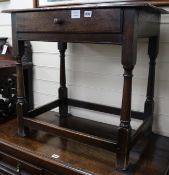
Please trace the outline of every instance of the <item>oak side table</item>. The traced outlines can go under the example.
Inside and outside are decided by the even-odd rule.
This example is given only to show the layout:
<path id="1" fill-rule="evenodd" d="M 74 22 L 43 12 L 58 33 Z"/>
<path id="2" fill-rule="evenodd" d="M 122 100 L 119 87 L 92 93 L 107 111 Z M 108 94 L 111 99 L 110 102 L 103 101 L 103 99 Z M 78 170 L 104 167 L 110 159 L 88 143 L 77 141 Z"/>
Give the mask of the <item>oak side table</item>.
<path id="1" fill-rule="evenodd" d="M 12 24 L 13 42 L 14 54 L 17 61 L 17 99 L 18 136 L 24 137 L 28 135 L 31 128 L 45 131 L 99 147 L 116 152 L 117 164 L 117 168 L 121 170 L 126 170 L 128 166 L 129 152 L 138 140 L 148 132 L 152 132 L 152 128 L 154 105 L 154 93 L 155 71 L 156 58 L 158 54 L 160 23 L 160 17 L 162 13 L 166 13 L 166 11 L 153 6 L 147 3 L 136 3 L 109 3 L 89 4 L 54 7 L 29 9 L 11 10 L 3 11 L 12 14 Z M 122 45 L 122 57 L 121 62 L 124 69 L 124 80 L 122 102 L 121 108 L 116 108 L 109 106 L 87 102 L 69 98 L 67 93 L 65 67 L 65 53 L 68 42 L 85 43 L 97 43 L 102 44 L 106 43 Z M 60 78 L 59 99 L 36 109 L 29 111 L 27 109 L 27 104 L 25 96 L 25 92 L 23 70 L 21 59 L 24 49 L 24 41 L 43 41 L 58 42 L 58 48 L 60 52 Z M 108 138 L 101 131 L 96 132 L 90 128 L 90 132 L 83 132 L 83 127 L 78 130 L 74 130 L 70 126 L 72 116 L 68 112 L 68 105 L 111 114 L 120 115 L 120 125 L 117 129 L 117 135 L 116 139 Z M 133 70 L 136 63 L 137 47 L 137 42 L 138 38 L 149 38 L 148 54 L 150 59 L 147 91 L 144 112 L 131 111 L 132 84 Z M 38 119 L 37 116 L 59 106 L 59 121 L 57 125 L 52 124 Z M 135 131 L 132 130 L 130 123 L 132 118 L 138 119 L 143 121 L 142 125 Z M 87 12 L 91 12 L 88 17 L 84 16 Z M 96 127 L 100 122 L 95 122 Z"/>

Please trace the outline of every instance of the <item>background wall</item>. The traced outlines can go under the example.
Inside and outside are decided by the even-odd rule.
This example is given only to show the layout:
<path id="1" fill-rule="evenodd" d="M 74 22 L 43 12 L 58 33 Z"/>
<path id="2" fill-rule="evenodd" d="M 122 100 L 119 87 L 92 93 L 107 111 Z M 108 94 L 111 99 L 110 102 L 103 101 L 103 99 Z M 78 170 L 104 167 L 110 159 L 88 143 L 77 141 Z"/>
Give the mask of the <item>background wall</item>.
<path id="1" fill-rule="evenodd" d="M 67 79 L 69 90 L 69 96 L 72 98 L 120 107 L 121 105 L 123 77 L 123 70 L 120 63 L 121 59 L 121 46 L 107 45 L 81 44 L 68 44 L 68 49 L 66 55 Z M 48 102 L 54 99 L 58 96 L 57 89 L 59 86 L 59 56 L 57 48 L 57 43 L 37 42 L 32 42 L 33 47 L 34 79 L 34 94 L 35 106 L 38 106 Z M 158 58 L 156 77 L 156 82 L 155 99 L 156 103 L 155 108 L 155 116 L 153 130 L 158 133 L 169 137 L 169 60 L 169 16 L 163 16 L 161 22 L 160 52 Z M 146 92 L 146 87 L 148 71 L 147 40 L 140 40 L 138 48 L 138 60 L 134 72 L 134 77 L 132 107 L 133 110 L 143 111 Z M 103 122 L 115 124 L 119 125 L 119 117 L 90 111 L 76 108 L 70 108 L 70 111 L 75 115 Z M 0 37 L 4 36 L 9 38 L 9 43 L 11 43 L 11 24 L 10 15 L 0 13 Z M 32 7 L 32 0 L 12 0 L 9 2 L 0 2 L 0 10 L 10 8 L 25 8 Z M 138 121 L 132 122 L 133 127 L 137 127 Z"/>

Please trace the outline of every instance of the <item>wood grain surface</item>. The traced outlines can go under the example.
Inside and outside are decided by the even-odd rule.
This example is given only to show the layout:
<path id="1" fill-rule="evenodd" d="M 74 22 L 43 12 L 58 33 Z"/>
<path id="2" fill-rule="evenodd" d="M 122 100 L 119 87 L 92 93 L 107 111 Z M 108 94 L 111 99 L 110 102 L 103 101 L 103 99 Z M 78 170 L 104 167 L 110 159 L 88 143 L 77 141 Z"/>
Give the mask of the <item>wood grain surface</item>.
<path id="1" fill-rule="evenodd" d="M 6 123 L 0 125 L 0 147 L 1 151 L 5 150 L 4 146 L 2 149 L 3 144 L 11 145 L 14 151 L 12 156 L 17 157 L 24 161 L 28 162 L 39 168 L 43 169 L 44 168 L 40 161 L 36 163 L 36 160 L 26 156 L 22 157 L 22 155 L 16 153 L 18 148 L 24 152 L 28 155 L 31 154 L 40 157 L 40 160 L 46 159 L 50 162 L 59 163 L 63 165 L 69 165 L 75 169 L 80 169 L 85 172 L 102 175 L 120 175 L 120 172 L 115 171 L 115 155 L 111 152 L 92 146 L 68 139 L 48 134 L 49 133 L 39 131 L 34 133 L 33 135 L 27 138 L 21 138 L 17 136 L 17 129 L 16 120 L 12 120 Z M 161 136 L 153 135 L 150 139 L 149 137 L 150 142 L 148 143 L 146 139 L 139 142 L 134 148 L 131 153 L 130 158 L 130 166 L 134 175 L 150 175 L 148 174 L 157 175 L 163 175 L 167 168 L 169 161 L 169 139 Z M 54 120 L 57 115 L 53 112 L 49 112 L 44 115 L 40 117 L 44 118 L 45 115 L 45 121 L 48 117 L 50 121 Z M 54 154 L 60 156 L 56 159 L 53 159 L 50 157 Z M 1 164 L 2 157 L 0 162 Z"/>

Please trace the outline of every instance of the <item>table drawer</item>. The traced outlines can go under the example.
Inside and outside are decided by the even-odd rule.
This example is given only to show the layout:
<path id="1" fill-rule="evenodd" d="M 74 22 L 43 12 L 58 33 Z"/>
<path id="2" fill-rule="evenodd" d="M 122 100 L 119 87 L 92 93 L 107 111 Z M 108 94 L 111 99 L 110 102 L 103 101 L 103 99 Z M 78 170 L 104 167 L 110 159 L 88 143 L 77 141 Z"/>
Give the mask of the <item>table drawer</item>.
<path id="1" fill-rule="evenodd" d="M 62 33 L 66 32 L 75 33 L 120 33 L 122 30 L 122 10 L 117 8 L 112 8 L 114 9 L 98 9 L 80 10 L 80 14 L 79 16 L 79 11 L 67 10 L 48 11 L 46 12 L 40 11 L 36 12 L 22 13 L 17 13 L 16 16 L 17 21 L 16 26 L 18 32 L 51 32 Z"/>
<path id="2" fill-rule="evenodd" d="M 22 161 L 14 157 L 4 153 L 0 152 L 0 172 L 3 172 L 10 175 L 16 175 L 14 174 L 19 175 L 43 175 L 43 170 L 40 168 L 24 161 Z"/>

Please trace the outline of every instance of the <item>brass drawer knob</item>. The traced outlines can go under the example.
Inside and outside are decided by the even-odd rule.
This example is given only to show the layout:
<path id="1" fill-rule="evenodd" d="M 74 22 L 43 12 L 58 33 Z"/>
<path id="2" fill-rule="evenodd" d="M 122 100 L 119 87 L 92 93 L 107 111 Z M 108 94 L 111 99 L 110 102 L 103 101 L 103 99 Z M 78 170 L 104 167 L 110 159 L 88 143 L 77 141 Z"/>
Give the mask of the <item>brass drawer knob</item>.
<path id="1" fill-rule="evenodd" d="M 64 21 L 63 20 L 58 18 L 54 18 L 54 24 L 59 24 L 60 25 L 64 23 Z"/>

